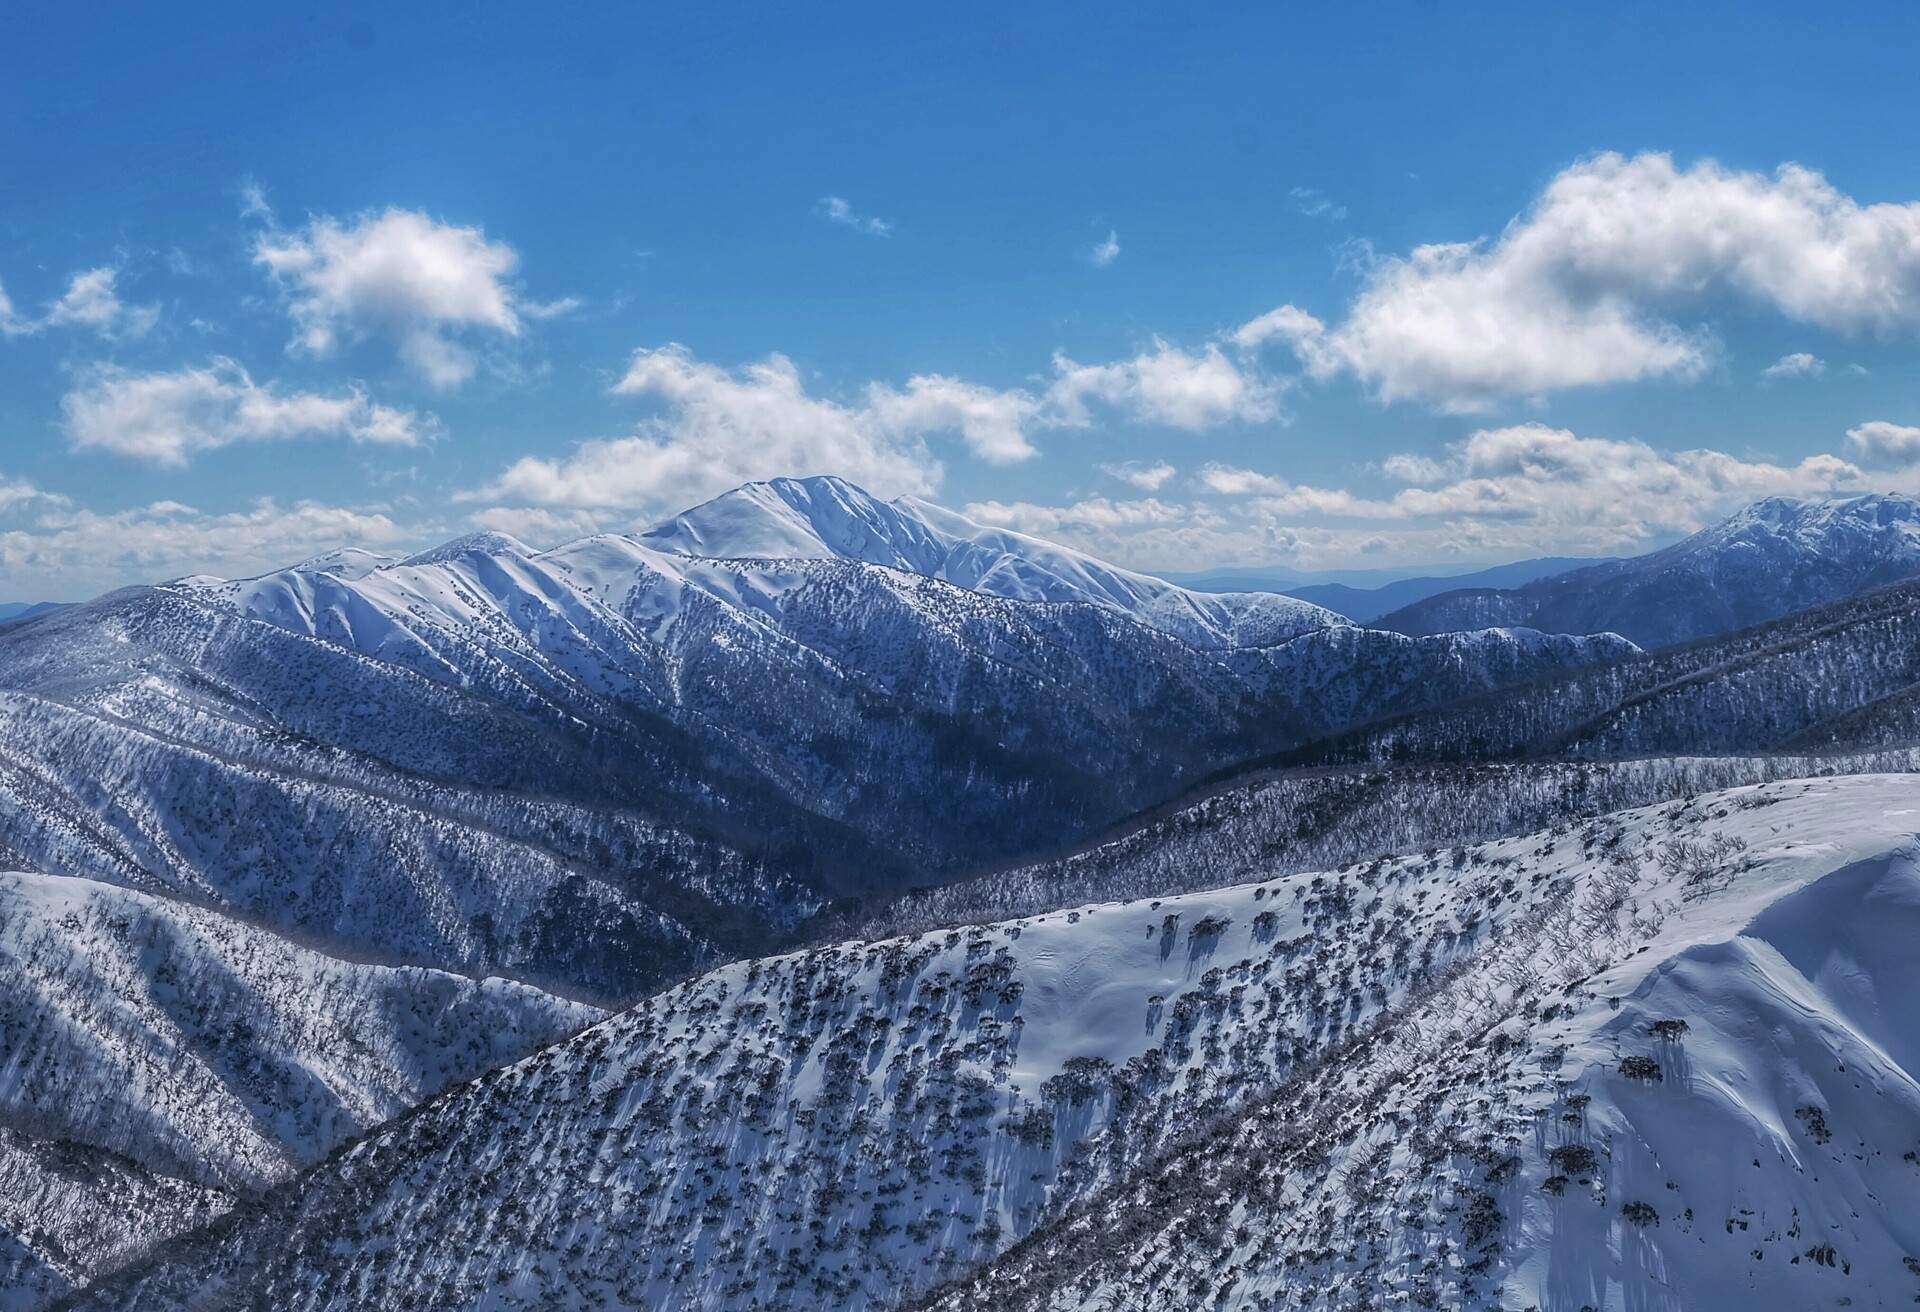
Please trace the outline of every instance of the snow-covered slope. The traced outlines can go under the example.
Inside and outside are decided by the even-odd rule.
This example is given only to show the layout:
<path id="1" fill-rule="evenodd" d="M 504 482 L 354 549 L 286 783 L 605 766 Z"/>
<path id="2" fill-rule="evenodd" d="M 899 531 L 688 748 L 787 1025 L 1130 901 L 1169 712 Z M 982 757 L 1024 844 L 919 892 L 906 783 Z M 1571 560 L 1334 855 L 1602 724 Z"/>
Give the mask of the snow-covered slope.
<path id="1" fill-rule="evenodd" d="M 1117 609 L 1140 622 L 1203 647 L 1265 646 L 1346 621 L 1322 607 L 1272 593 L 1202 593 L 1180 588 L 1161 579 L 1126 570 L 1057 544 L 977 522 L 951 510 L 912 496 L 884 502 L 839 478 L 819 476 L 747 484 L 672 518 L 640 535 L 642 541 L 664 551 L 709 558 L 849 559 L 925 575 L 974 591 L 1026 601 L 1092 603 Z"/>
<path id="2" fill-rule="evenodd" d="M 1918 1290 L 1910 1217 L 1920 1214 L 1920 1052 L 1910 1040 L 1920 960 L 1904 947 L 1920 927 L 1920 789 L 1912 778 L 1872 776 L 1739 789 L 1489 844 L 1153 901 L 1097 905 L 950 933 L 840 946 L 723 968 L 426 1105 L 213 1228 L 76 1300 L 88 1308 L 891 1307 L 925 1296 L 952 1307 L 1381 1306 L 1605 1308 L 1906 1305 Z"/>
<path id="3" fill-rule="evenodd" d="M 147 1243 L 310 1166 L 336 1146 L 455 1083 L 564 1037 L 602 1014 L 501 979 L 475 981 L 435 971 L 364 965 L 330 958 L 215 912 L 82 879 L 3 872 L 0 884 L 0 1122 L 10 1133 L 0 1139 L 0 1243 L 31 1257 L 11 1277 L 14 1287 L 57 1291 Z"/>
<path id="4" fill-rule="evenodd" d="M 1737 630 L 1920 573 L 1920 501 L 1900 493 L 1819 500 L 1769 497 L 1661 552 L 1584 568 L 1510 589 L 1468 588 L 1441 593 L 1378 618 L 1379 626 L 1416 635 L 1511 624 L 1562 633 L 1617 632 L 1651 648 Z"/>

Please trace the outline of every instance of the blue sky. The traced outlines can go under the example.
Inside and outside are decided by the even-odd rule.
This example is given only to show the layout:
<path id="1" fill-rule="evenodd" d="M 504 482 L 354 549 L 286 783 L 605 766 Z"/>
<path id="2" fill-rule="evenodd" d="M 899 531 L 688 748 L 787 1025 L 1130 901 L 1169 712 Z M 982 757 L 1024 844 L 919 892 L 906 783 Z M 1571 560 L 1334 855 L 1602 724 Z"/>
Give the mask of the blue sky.
<path id="1" fill-rule="evenodd" d="M 1646 549 L 1758 494 L 1920 487 L 1920 181 L 1909 139 L 1920 109 L 1913 7 L 1616 6 L 1550 14 L 1538 6 L 1207 7 L 399 7 L 290 14 L 233 5 L 154 11 L 24 3 L 0 20 L 0 599 L 67 598 L 181 572 L 245 573 L 348 541 L 389 551 L 492 525 L 536 543 L 645 523 L 748 477 L 837 471 L 887 494 L 918 493 L 1142 567 L 1387 567 Z"/>

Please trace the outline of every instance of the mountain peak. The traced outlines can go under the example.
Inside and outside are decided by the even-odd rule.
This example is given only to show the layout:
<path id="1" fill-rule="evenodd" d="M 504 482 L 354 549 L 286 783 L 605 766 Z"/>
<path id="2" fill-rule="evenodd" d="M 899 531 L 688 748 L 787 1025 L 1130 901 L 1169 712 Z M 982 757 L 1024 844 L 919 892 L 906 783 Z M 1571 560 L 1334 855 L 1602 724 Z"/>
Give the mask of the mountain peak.
<path id="1" fill-rule="evenodd" d="M 443 563 L 469 555 L 498 555 L 527 556 L 533 554 L 530 548 L 509 534 L 491 530 L 479 530 L 452 539 L 437 546 L 409 555 L 397 563 L 404 565 L 417 566 Z"/>
<path id="2" fill-rule="evenodd" d="M 717 558 L 848 559 L 936 578 L 973 591 L 1024 601 L 1089 603 L 1124 612 L 1141 622 L 1199 646 L 1265 645 L 1344 622 L 1332 611 L 1274 593 L 1206 594 L 1191 592 L 1159 578 L 1118 567 L 1068 547 L 976 521 L 963 514 L 913 496 L 884 501 L 838 477 L 820 476 L 744 484 L 638 535 L 638 541 L 657 550 L 689 556 Z"/>

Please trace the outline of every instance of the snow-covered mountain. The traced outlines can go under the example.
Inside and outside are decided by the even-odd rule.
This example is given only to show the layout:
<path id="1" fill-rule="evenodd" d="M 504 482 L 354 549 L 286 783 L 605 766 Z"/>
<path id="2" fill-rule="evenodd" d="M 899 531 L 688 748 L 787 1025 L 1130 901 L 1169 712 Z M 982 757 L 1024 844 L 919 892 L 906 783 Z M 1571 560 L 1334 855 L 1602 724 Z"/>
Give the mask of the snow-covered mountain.
<path id="1" fill-rule="evenodd" d="M 201 1221 L 317 1162 L 334 1148 L 446 1087 L 571 1034 L 603 1014 L 519 984 L 338 960 L 217 912 L 84 879 L 5 872 L 0 877 L 0 1224 L 0 1308 L 34 1307 L 155 1240 Z"/>
<path id="2" fill-rule="evenodd" d="M 74 1298 L 74 1308 L 882 1308 L 1347 1307 L 1717 1308 L 1908 1305 L 1917 1289 L 1909 1217 L 1920 1214 L 1920 1064 L 1908 999 L 1920 995 L 1920 793 L 1911 777 L 1868 776 L 1737 789 L 1490 843 L 1162 899 L 1093 905 L 940 934 L 842 945 L 727 967 L 662 994 L 561 1044 L 444 1095 L 208 1228 Z"/>
<path id="3" fill-rule="evenodd" d="M 972 591 L 1026 601 L 1091 603 L 1113 608 L 1142 623 L 1203 647 L 1265 646 L 1346 621 L 1324 608 L 1273 593 L 1205 593 L 1180 588 L 1161 579 L 1125 570 L 1071 549 L 1002 528 L 983 525 L 949 509 L 912 496 L 885 502 L 836 477 L 820 476 L 745 484 L 642 533 L 639 540 L 659 549 L 695 557 L 854 560 L 936 578 Z"/>
<path id="4" fill-rule="evenodd" d="M 1503 628 L 1419 636 L 1354 626 L 1280 598 L 1202 596 L 914 502 L 880 502 L 831 479 L 743 487 L 642 536 L 599 535 L 542 552 L 488 532 L 399 559 L 341 549 L 253 579 L 180 579 L 0 626 L 0 870 L 0 983 L 0 1282 L 31 1308 L 214 1216 L 231 1213 L 233 1243 L 296 1196 L 341 1225 L 326 1286 L 450 1308 L 543 1299 L 528 1280 L 576 1286 L 581 1252 L 608 1260 L 608 1300 L 709 1306 L 878 1300 L 972 1271 L 1110 1182 L 1145 1177 L 1167 1140 L 1328 1046 L 1426 976 L 1402 960 L 1376 989 L 1356 944 L 1332 947 L 1342 972 L 1313 983 L 1315 1015 L 1153 1057 L 1162 1021 L 1126 1039 L 1097 1008 L 1192 992 L 1181 1024 L 1238 1014 L 1204 998 L 1306 968 L 1291 958 L 1206 986 L 1205 942 L 1176 925 L 1159 984 L 1020 953 L 1094 914 L 1051 913 L 1063 888 L 1189 897 L 1192 888 L 1358 859 L 1424 850 L 1795 768 L 1779 761 L 1491 766 L 1467 784 L 1417 775 L 1512 758 L 1909 745 L 1920 737 L 1920 584 L 1881 590 L 1714 644 L 1647 656 L 1626 639 Z M 449 1199 L 392 1228 L 406 1251 L 350 1237 L 380 1172 L 308 1188 L 364 1150 L 326 1155 L 361 1132 L 460 1155 L 430 1169 Z M 1252 763 L 1300 769 L 1234 824 L 1129 822 L 1126 851 L 1026 866 Z M 563 1070 L 567 1121 L 531 1120 L 565 1149 L 552 1171 L 618 1214 L 651 1201 L 613 1247 L 564 1201 L 498 1193 L 529 1156 L 517 1099 L 551 1102 Z M 1017 907 L 1050 909 L 1031 922 L 769 958 L 826 930 L 930 914 L 894 899 L 917 887 L 919 900 L 999 923 Z M 509 1259 L 530 1216 L 585 1245 L 494 1286 L 431 1255 L 468 1239 Z M 1070 1032 L 1142 1079 L 1096 1115 L 1054 1113 L 1099 1067 L 1067 1064 Z M 302 1229 L 263 1275 L 234 1250 L 234 1297 L 294 1291 L 316 1258 Z M 593 1017 L 688 976 L 700 976 L 579 1039 L 513 1062 Z M 484 1090 L 497 1144 L 434 1112 Z M 1476 943 L 1458 916 L 1413 959 L 1444 965 Z M 501 1062 L 506 1068 L 414 1116 L 419 1099 Z M 1337 929 L 1242 911 L 1290 941 Z M 1019 1011 L 1025 989 L 1063 998 L 1093 989 L 1059 1014 Z M 869 1191 L 868 1207 L 849 1241 L 838 1207 Z M 579 1177 L 577 1128 L 603 1164 Z M 1088 951 L 1131 961 L 1120 939 Z"/>
<path id="5" fill-rule="evenodd" d="M 1920 501 L 1898 493 L 1818 500 L 1769 497 L 1661 552 L 1584 568 L 1510 589 L 1461 589 L 1438 594 L 1378 618 L 1378 626 L 1416 635 L 1510 624 L 1561 633 L 1616 632 L 1650 648 L 1730 632 L 1920 573 Z"/>

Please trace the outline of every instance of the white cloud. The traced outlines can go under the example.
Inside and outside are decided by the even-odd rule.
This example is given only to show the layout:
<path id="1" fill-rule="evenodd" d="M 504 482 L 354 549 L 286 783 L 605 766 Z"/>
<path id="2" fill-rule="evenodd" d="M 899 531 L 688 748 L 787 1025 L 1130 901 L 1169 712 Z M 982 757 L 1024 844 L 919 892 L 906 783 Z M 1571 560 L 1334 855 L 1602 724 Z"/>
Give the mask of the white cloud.
<path id="1" fill-rule="evenodd" d="M 1237 364 L 1215 345 L 1194 354 L 1158 340 L 1137 358 L 1104 365 L 1082 365 L 1060 356 L 1045 387 L 1000 390 L 943 375 L 915 375 L 901 387 L 870 382 L 854 403 L 809 394 L 796 366 L 782 354 L 735 371 L 700 360 L 678 343 L 637 351 L 615 393 L 658 401 L 664 409 L 631 436 L 587 441 L 566 458 L 524 457 L 467 499 L 581 507 L 668 507 L 751 480 L 790 474 L 837 473 L 880 493 L 931 493 L 944 473 L 925 443 L 934 436 L 955 435 L 976 458 L 1001 465 L 1034 457 L 1033 434 L 1049 429 L 1090 426 L 1098 404 L 1129 420 L 1198 430 L 1230 422 L 1277 418 L 1277 391 L 1269 381 Z"/>
<path id="2" fill-rule="evenodd" d="M 21 316 L 3 288 L 0 288 L 0 336 L 29 336 L 57 327 L 90 329 L 107 338 L 138 337 L 150 331 L 159 320 L 160 308 L 156 305 L 132 305 L 123 301 L 117 291 L 118 270 L 110 265 L 73 273 L 63 294 L 49 303 L 45 314 L 37 319 Z"/>
<path id="3" fill-rule="evenodd" d="M 1796 352 L 1784 356 L 1762 371 L 1762 378 L 1773 379 L 1805 377 L 1818 377 L 1826 372 L 1826 362 L 1808 352 Z"/>
<path id="4" fill-rule="evenodd" d="M 44 492 L 27 480 L 8 476 L 4 471 L 0 471 L 0 512 L 6 512 L 31 503 L 42 502 L 50 504 L 64 504 L 66 498 Z"/>
<path id="5" fill-rule="evenodd" d="M 511 246 L 487 240 L 481 229 L 439 223 L 421 213 L 393 208 L 346 223 L 322 216 L 295 233 L 266 232 L 256 240 L 253 260 L 275 276 L 287 293 L 299 348 L 317 355 L 331 354 L 342 342 L 378 337 L 392 341 L 407 364 L 434 387 L 451 387 L 471 377 L 477 365 L 474 350 L 459 335 L 518 336 L 526 310 L 509 281 L 519 259 Z"/>
<path id="6" fill-rule="evenodd" d="M 1294 187 L 1288 192 L 1298 211 L 1305 216 L 1325 218 L 1336 221 L 1343 220 L 1347 217 L 1347 209 L 1335 203 L 1320 190 L 1308 187 Z"/>
<path id="7" fill-rule="evenodd" d="M 986 501 L 966 504 L 964 514 L 982 522 L 1041 536 L 1076 530 L 1102 532 L 1146 526 L 1182 523 L 1194 517 L 1193 508 L 1149 498 L 1119 501 L 1097 496 L 1063 506 L 1048 506 L 1025 502 Z"/>
<path id="8" fill-rule="evenodd" d="M 813 214 L 824 221 L 849 228 L 867 235 L 884 237 L 890 235 L 894 225 L 890 220 L 858 213 L 847 199 L 837 196 L 825 196 L 815 203 Z"/>
<path id="9" fill-rule="evenodd" d="M 9 337 L 29 334 L 35 330 L 35 324 L 21 318 L 16 310 L 3 285 L 0 285 L 0 335 Z"/>
<path id="10" fill-rule="evenodd" d="M 1163 461 L 1151 464 L 1140 461 L 1128 461 L 1117 463 L 1102 463 L 1097 468 L 1109 476 L 1147 492 L 1157 491 L 1177 473 L 1175 467 Z"/>
<path id="11" fill-rule="evenodd" d="M 1196 431 L 1229 423 L 1278 419 L 1278 389 L 1269 380 L 1229 359 L 1219 347 L 1211 343 L 1195 354 L 1156 338 L 1151 348 L 1130 360 L 1100 365 L 1081 365 L 1060 354 L 1054 360 L 1056 376 L 1047 392 L 1047 402 L 1061 423 L 1081 427 L 1092 422 L 1087 402 L 1095 399 L 1138 421 Z"/>
<path id="12" fill-rule="evenodd" d="M 1674 321 L 1675 313 L 1728 297 L 1743 299 L 1800 322 L 1846 333 L 1908 331 L 1920 326 L 1920 203 L 1863 205 L 1836 190 L 1817 172 L 1789 163 L 1770 175 L 1730 170 L 1709 161 L 1681 170 L 1665 154 L 1602 154 L 1559 173 L 1532 207 L 1492 241 L 1427 245 L 1402 258 L 1377 260 L 1345 320 L 1331 327 L 1291 306 L 1242 328 L 1243 346 L 1279 337 L 1292 344 L 1311 373 L 1351 372 L 1385 401 L 1417 399 L 1455 411 L 1479 409 L 1503 397 L 1632 380 L 1696 378 L 1712 364 L 1716 344 L 1704 327 Z"/>
<path id="13" fill-rule="evenodd" d="M 665 413 L 644 423 L 634 436 L 585 442 L 566 458 L 521 458 L 476 497 L 483 499 L 578 507 L 677 507 L 744 482 L 779 475 L 840 474 L 880 494 L 930 493 L 938 486 L 942 471 L 908 421 L 940 408 L 935 387 L 916 398 L 913 391 L 888 394 L 889 414 L 877 414 L 871 405 L 849 406 L 809 395 L 794 363 L 779 354 L 735 372 L 697 359 L 682 345 L 637 351 L 615 392 L 661 402 Z M 942 417 L 954 425 L 967 419 L 964 401 L 948 397 Z"/>
<path id="14" fill-rule="evenodd" d="M 469 518 L 474 526 L 508 534 L 530 544 L 546 547 L 607 531 L 610 521 L 602 515 L 582 508 L 555 511 L 544 507 L 492 506 L 473 513 Z"/>
<path id="15" fill-rule="evenodd" d="M 155 305 L 129 305 L 120 299 L 116 285 L 119 271 L 111 267 L 101 267 L 74 274 L 64 294 L 50 306 L 44 322 L 48 326 L 79 326 L 89 328 L 105 336 L 140 336 L 151 330 L 159 318 L 160 308 Z"/>
<path id="16" fill-rule="evenodd" d="M 884 432 L 902 440 L 940 432 L 957 432 L 974 454 L 990 463 L 1002 464 L 1023 461 L 1037 454 L 1024 431 L 1035 422 L 1039 404 L 1022 390 L 1000 391 L 941 375 L 924 375 L 911 378 L 902 392 L 880 384 L 869 385 L 865 413 Z"/>
<path id="17" fill-rule="evenodd" d="M 1201 467 L 1196 481 L 1203 494 L 1189 503 L 1081 501 L 1062 506 L 988 502 L 979 508 L 988 519 L 1059 539 L 1142 569 L 1286 562 L 1304 568 L 1344 565 L 1362 557 L 1407 564 L 1508 559 L 1541 554 L 1635 552 L 1670 536 L 1695 531 L 1757 498 L 1769 495 L 1822 496 L 1860 489 L 1868 480 L 1858 466 L 1833 454 L 1815 454 L 1796 461 L 1753 460 L 1710 449 L 1667 452 L 1637 441 L 1591 438 L 1537 423 L 1481 429 L 1437 458 L 1416 454 L 1390 458 L 1379 471 L 1402 485 L 1379 492 L 1298 484 L 1278 475 L 1216 463 Z M 1856 448 L 1875 442 L 1898 462 L 1920 462 L 1920 430 L 1884 425 L 1852 441 Z M 1920 491 L 1920 466 L 1870 480 L 1882 490 Z"/>
<path id="18" fill-rule="evenodd" d="M 120 586 L 191 574 L 247 576 L 290 563 L 323 549 L 346 544 L 384 550 L 420 542 L 420 533 L 397 525 L 385 511 L 352 509 L 304 501 L 286 507 L 266 498 L 241 511 L 209 514 L 175 502 L 162 502 L 110 514 L 63 506 L 39 515 L 29 524 L 0 528 L 0 575 L 19 596 L 66 598 L 93 595 Z"/>
<path id="19" fill-rule="evenodd" d="M 1259 493 L 1276 494 L 1290 490 L 1291 485 L 1282 479 L 1247 469 L 1210 462 L 1200 471 L 1200 481 L 1208 490 L 1222 495 L 1237 496 Z"/>
<path id="20" fill-rule="evenodd" d="M 1910 426 L 1875 420 L 1863 423 L 1848 430 L 1846 436 L 1848 445 L 1859 458 L 1871 464 L 1886 466 L 1908 466 L 1920 461 L 1920 426 Z"/>
<path id="21" fill-rule="evenodd" d="M 218 358 L 205 368 L 146 374 L 103 368 L 62 400 L 65 430 L 74 448 L 107 450 L 166 466 L 183 466 L 197 453 L 237 443 L 320 437 L 343 437 L 358 443 L 414 446 L 434 435 L 433 418 L 377 404 L 357 389 L 334 395 L 279 391 L 270 384 L 258 384 L 233 360 Z"/>
<path id="22" fill-rule="evenodd" d="M 1122 251 L 1116 231 L 1110 230 L 1106 238 L 1101 242 L 1096 244 L 1088 253 L 1088 259 L 1097 267 L 1108 267 L 1116 261 Z"/>

